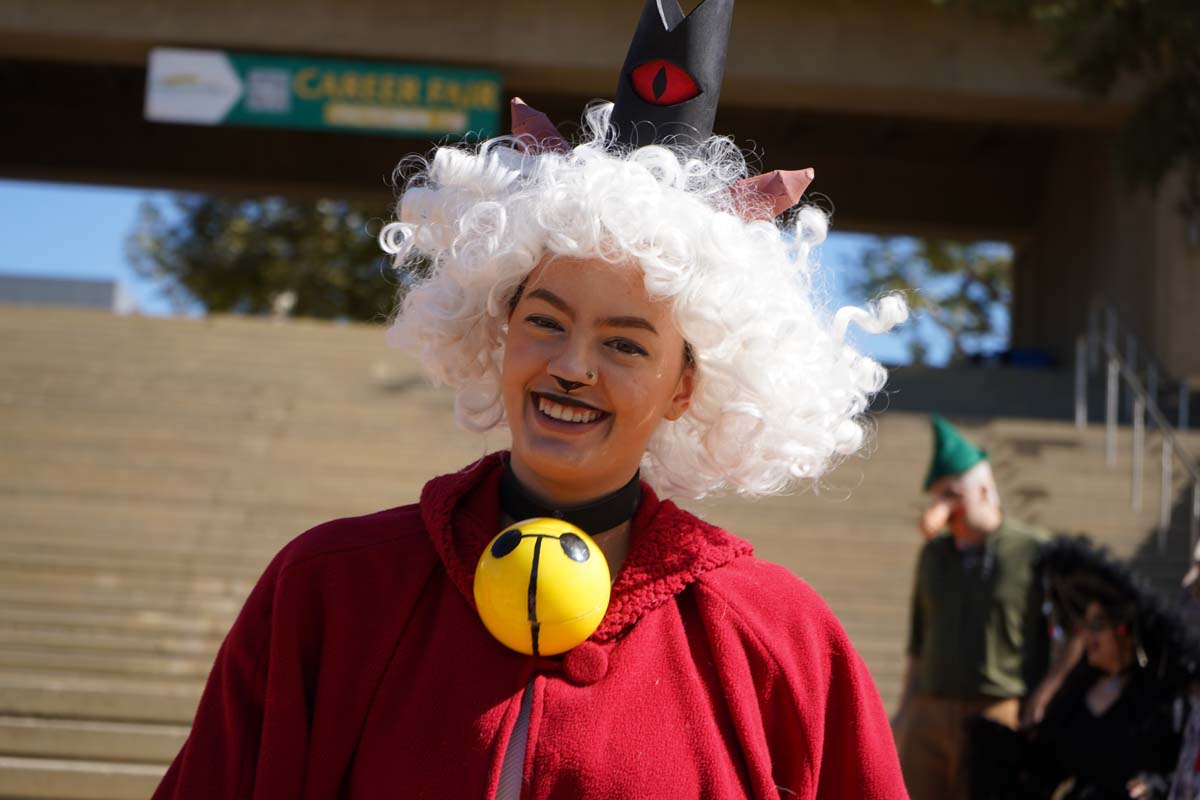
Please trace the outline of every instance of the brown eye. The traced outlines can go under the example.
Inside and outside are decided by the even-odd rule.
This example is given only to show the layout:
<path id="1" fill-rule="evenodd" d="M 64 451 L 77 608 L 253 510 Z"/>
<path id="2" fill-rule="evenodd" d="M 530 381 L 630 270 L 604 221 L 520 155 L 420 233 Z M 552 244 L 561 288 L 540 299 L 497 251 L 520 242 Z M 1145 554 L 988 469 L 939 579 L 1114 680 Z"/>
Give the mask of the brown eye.
<path id="1" fill-rule="evenodd" d="M 562 326 L 555 320 L 549 317 L 538 315 L 530 315 L 526 320 L 535 327 L 547 330 L 561 330 Z"/>
<path id="2" fill-rule="evenodd" d="M 635 91 L 642 100 L 653 105 L 664 106 L 674 105 L 697 97 L 700 93 L 700 89 L 690 75 L 679 67 L 663 59 L 657 59 L 645 63 L 635 68 L 630 75 Z"/>
<path id="3" fill-rule="evenodd" d="M 648 355 L 647 350 L 636 343 L 626 339 L 616 339 L 609 342 L 608 346 L 620 353 L 625 355 L 638 356 L 644 356 Z"/>

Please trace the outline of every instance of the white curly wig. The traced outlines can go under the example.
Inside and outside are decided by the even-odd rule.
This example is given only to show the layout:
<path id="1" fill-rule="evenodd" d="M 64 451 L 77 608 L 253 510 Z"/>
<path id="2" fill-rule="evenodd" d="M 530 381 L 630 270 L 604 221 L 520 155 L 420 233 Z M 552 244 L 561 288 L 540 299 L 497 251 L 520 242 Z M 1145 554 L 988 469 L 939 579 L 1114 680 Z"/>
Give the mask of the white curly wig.
<path id="1" fill-rule="evenodd" d="M 618 267 L 633 262 L 641 266 L 648 296 L 671 303 L 675 321 L 695 357 L 696 380 L 690 409 L 677 421 L 662 421 L 643 458 L 643 475 L 660 493 L 697 498 L 728 487 L 747 495 L 771 495 L 818 478 L 837 461 L 863 447 L 868 423 L 863 413 L 887 377 L 884 368 L 843 341 L 850 321 L 879 334 L 908 316 L 902 299 L 890 295 L 869 309 L 845 308 L 829 315 L 814 296 L 815 248 L 826 236 L 828 218 L 814 206 L 801 207 L 785 227 L 770 221 L 747 222 L 734 206 L 733 183 L 747 174 L 745 159 L 729 139 L 714 137 L 697 149 L 677 150 L 655 145 L 629 151 L 613 145 L 608 129 L 609 103 L 591 108 L 585 118 L 586 140 L 568 152 L 523 153 L 514 137 L 500 137 L 478 145 L 441 146 L 410 179 L 398 205 L 397 220 L 380 231 L 380 244 L 402 272 L 419 263 L 425 266 L 406 293 L 390 330 L 391 341 L 415 353 L 433 381 L 456 389 L 456 418 L 465 428 L 482 432 L 503 424 L 501 368 L 509 304 L 525 277 L 548 255 L 601 259 Z"/>

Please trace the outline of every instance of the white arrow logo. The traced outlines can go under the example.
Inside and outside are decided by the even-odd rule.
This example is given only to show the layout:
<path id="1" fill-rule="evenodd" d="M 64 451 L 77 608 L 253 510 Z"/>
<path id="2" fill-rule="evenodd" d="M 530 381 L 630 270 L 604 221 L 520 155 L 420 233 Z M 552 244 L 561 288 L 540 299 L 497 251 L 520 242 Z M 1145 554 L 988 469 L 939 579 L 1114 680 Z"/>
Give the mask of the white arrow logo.
<path id="1" fill-rule="evenodd" d="M 226 55 L 219 51 L 190 50 L 169 48 L 155 48 L 150 54 L 146 91 L 145 116 L 152 121 L 215 125 L 220 123 L 242 96 L 243 85 Z"/>

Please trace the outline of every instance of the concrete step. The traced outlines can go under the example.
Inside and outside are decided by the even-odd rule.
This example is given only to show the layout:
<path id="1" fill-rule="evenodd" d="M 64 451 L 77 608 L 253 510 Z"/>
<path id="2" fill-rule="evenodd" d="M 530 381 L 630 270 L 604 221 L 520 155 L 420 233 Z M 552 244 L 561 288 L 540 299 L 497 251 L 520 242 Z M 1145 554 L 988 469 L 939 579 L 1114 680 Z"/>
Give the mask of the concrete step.
<path id="1" fill-rule="evenodd" d="M 161 470 L 150 467 L 113 466 L 101 472 L 76 465 L 28 464 L 19 472 L 0 477 L 0 487 L 4 492 L 23 493 L 47 492 L 70 496 L 118 496 L 137 501 L 145 500 L 208 504 L 242 504 L 253 506 L 261 502 L 273 479 L 231 481 L 225 473 L 200 470 L 186 472 Z M 412 502 L 412 493 L 399 494 L 395 480 L 377 474 L 349 475 L 342 474 L 318 480 L 299 480 L 288 485 L 286 490 L 274 494 L 279 502 L 314 512 L 351 514 L 353 509 L 380 509 Z M 61 492 L 63 486 L 70 486 L 69 492 Z"/>
<path id="2" fill-rule="evenodd" d="M 129 678 L 64 676 L 49 674 L 37 674 L 2 670 L 0 674 L 0 716 L 43 717 L 63 719 L 190 725 L 195 713 L 202 687 L 189 683 L 170 683 Z"/>
<path id="3" fill-rule="evenodd" d="M 184 725 L 101 722 L 82 720 L 8 716 L 0 715 L 0 753 L 31 758 L 82 760 L 116 763 L 168 764 L 180 750 L 190 730 Z"/>
<path id="4" fill-rule="evenodd" d="M 244 597 L 227 594 L 216 596 L 196 595 L 189 593 L 162 594 L 143 591 L 132 591 L 125 587 L 49 584 L 37 580 L 23 583 L 14 581 L 0 586 L 0 603 L 11 605 L 66 610 L 89 609 L 123 611 L 160 610 L 190 615 L 208 615 L 233 617 L 241 606 Z"/>
<path id="5" fill-rule="evenodd" d="M 244 564 L 242 559 L 230 560 L 227 564 L 201 557 L 191 560 L 177 556 L 141 559 L 126 553 L 106 553 L 101 550 L 76 555 L 68 548 L 45 547 L 34 550 L 15 545 L 0 552 L 0 569 L 25 570 L 56 569 L 62 572 L 102 572 L 107 574 L 136 576 L 148 573 L 167 580 L 175 579 L 200 580 L 210 577 L 252 582 L 262 573 L 261 564 Z"/>
<path id="6" fill-rule="evenodd" d="M 12 646 L 23 649 L 34 648 L 66 652 L 91 652 L 126 655 L 184 657 L 204 659 L 212 657 L 224 636 L 184 637 L 173 635 L 100 632 L 79 628 L 48 629 L 37 626 L 22 626 L 0 620 L 0 648 Z"/>
<path id="7" fill-rule="evenodd" d="M 126 800 L 149 797 L 157 786 L 166 770 L 166 765 L 146 764 L 126 764 L 68 759 L 31 758 L 7 756 L 0 756 L 0 798 L 61 800 L 66 797 L 75 800 Z"/>
<path id="8" fill-rule="evenodd" d="M 218 600 L 232 597 L 240 600 L 248 594 L 253 585 L 253 580 L 224 577 L 165 578 L 155 574 L 78 571 L 70 572 L 55 569 L 51 566 L 42 568 L 18 567 L 0 563 L 0 584 L 9 588 L 31 586 L 56 587 L 65 591 L 96 589 L 148 593 L 160 598 L 180 598 L 192 594 Z"/>
<path id="9" fill-rule="evenodd" d="M 6 625 L 29 627 L 44 630 L 71 630 L 80 629 L 92 632 L 108 632 L 142 634 L 157 636 L 172 633 L 180 637 L 222 638 L 233 620 L 230 616 L 184 614 L 150 610 L 120 612 L 86 609 L 49 609 L 37 607 L 0 605 L 0 617 Z"/>
<path id="10" fill-rule="evenodd" d="M 78 561 L 103 565 L 114 563 L 130 564 L 151 571 L 201 565 L 205 568 L 227 568 L 234 573 L 248 568 L 260 572 L 277 550 L 273 543 L 250 541 L 232 531 L 227 534 L 207 533 L 185 536 L 166 534 L 162 531 L 132 530 L 89 536 L 61 535 L 53 539 L 47 536 L 56 529 L 39 523 L 19 524 L 0 534 L 0 548 L 21 558 L 72 557 Z"/>
<path id="11" fill-rule="evenodd" d="M 41 672 L 65 675 L 80 675 L 100 677 L 133 677 L 160 678 L 172 681 L 191 681 L 194 685 L 203 683 L 211 669 L 216 651 L 199 653 L 189 656 L 146 655 L 96 651 L 92 649 L 69 650 L 8 645 L 0 649 L 0 670 L 12 672 Z"/>

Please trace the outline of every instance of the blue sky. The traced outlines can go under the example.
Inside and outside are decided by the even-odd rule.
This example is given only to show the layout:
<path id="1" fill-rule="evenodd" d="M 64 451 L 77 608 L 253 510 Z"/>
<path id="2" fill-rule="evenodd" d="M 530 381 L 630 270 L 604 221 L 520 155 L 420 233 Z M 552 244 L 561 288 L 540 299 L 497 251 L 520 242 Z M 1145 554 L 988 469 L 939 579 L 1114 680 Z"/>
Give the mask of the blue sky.
<path id="1" fill-rule="evenodd" d="M 39 183 L 0 180 L 0 242 L 5 243 L 0 255 L 0 274 L 117 280 L 133 309 L 145 314 L 166 315 L 173 312 L 154 285 L 136 275 L 125 257 L 125 239 L 134 226 L 139 205 L 146 200 L 165 200 L 167 193 L 118 187 Z M 842 289 L 842 277 L 856 268 L 863 248 L 870 238 L 862 235 L 833 233 L 822 247 L 822 261 L 827 288 L 837 304 L 861 302 L 862 298 L 848 298 Z M 904 344 L 896 336 L 866 336 L 859 332 L 852 334 L 859 348 L 891 364 L 907 361 Z M 910 323 L 931 348 L 931 359 L 935 364 L 948 357 L 948 343 L 929 323 L 918 320 Z"/>
<path id="2" fill-rule="evenodd" d="M 140 312 L 159 315 L 171 313 L 171 309 L 158 295 L 154 287 L 136 276 L 124 256 L 124 239 L 133 227 L 140 202 L 166 194 L 128 188 L 21 182 L 0 180 L 0 240 L 5 244 L 0 253 L 0 274 L 117 280 Z"/>

